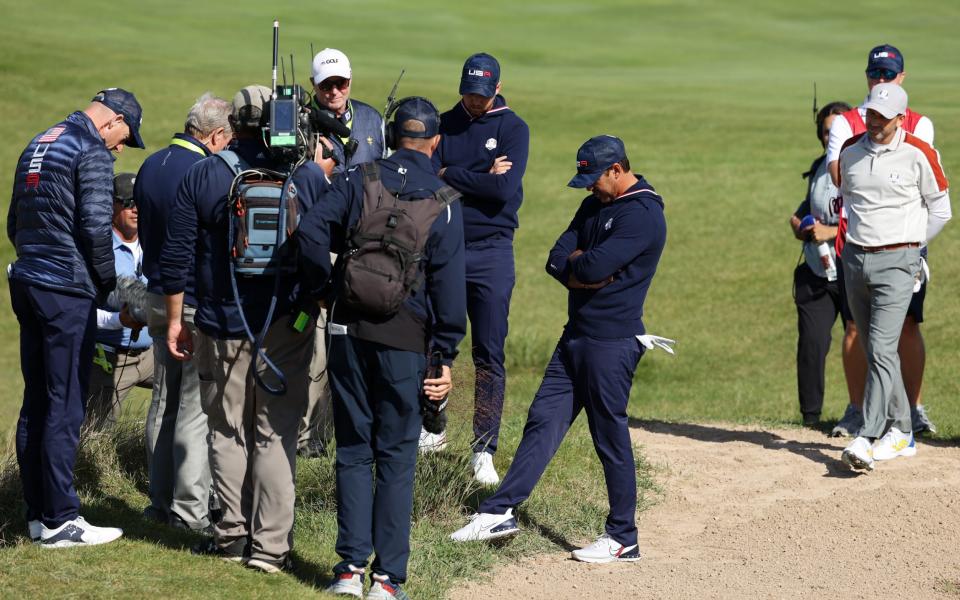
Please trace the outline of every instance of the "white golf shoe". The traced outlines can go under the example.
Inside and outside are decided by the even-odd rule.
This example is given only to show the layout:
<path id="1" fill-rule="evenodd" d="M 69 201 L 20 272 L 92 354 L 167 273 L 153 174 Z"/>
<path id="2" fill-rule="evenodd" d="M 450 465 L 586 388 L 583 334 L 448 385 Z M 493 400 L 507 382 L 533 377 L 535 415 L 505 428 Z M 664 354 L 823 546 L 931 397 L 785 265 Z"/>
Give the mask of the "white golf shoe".
<path id="1" fill-rule="evenodd" d="M 575 550 L 571 553 L 574 559 L 582 562 L 593 563 L 626 562 L 632 562 L 640 560 L 641 556 L 637 545 L 624 546 L 605 533 L 594 542 L 586 547 Z"/>
<path id="2" fill-rule="evenodd" d="M 512 509 L 508 509 L 505 514 L 479 513 L 474 514 L 467 525 L 456 531 L 450 536 L 452 540 L 459 542 L 491 540 L 516 534 L 520 531 L 515 519 L 512 514 Z"/>
<path id="3" fill-rule="evenodd" d="M 864 437 L 856 437 L 844 450 L 841 456 L 841 460 L 853 469 L 858 470 L 874 470 L 874 460 L 872 448 L 868 439 Z"/>
<path id="4" fill-rule="evenodd" d="M 494 466 L 493 459 L 493 455 L 487 452 L 482 451 L 474 453 L 471 459 L 471 463 L 474 473 L 474 479 L 481 484 L 487 486 L 497 485 L 500 481 L 499 476 Z"/>
<path id="5" fill-rule="evenodd" d="M 905 434 L 895 427 L 891 427 L 886 434 L 875 442 L 872 448 L 872 456 L 874 460 L 889 460 L 898 457 L 910 457 L 915 456 L 917 451 L 913 434 Z"/>
<path id="6" fill-rule="evenodd" d="M 61 548 L 79 546 L 87 546 L 107 543 L 115 540 L 122 536 L 122 529 L 110 527 L 99 527 L 91 525 L 82 517 L 78 516 L 77 518 L 64 523 L 59 527 L 52 529 L 42 526 L 40 545 L 46 548 Z"/>

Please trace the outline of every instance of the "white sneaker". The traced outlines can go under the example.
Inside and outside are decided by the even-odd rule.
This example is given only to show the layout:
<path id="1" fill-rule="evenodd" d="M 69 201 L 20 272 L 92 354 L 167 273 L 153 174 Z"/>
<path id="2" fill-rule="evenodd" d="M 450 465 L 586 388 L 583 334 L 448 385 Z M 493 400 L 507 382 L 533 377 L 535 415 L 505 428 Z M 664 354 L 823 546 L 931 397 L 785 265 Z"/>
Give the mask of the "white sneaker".
<path id="1" fill-rule="evenodd" d="M 864 437 L 856 437 L 844 450 L 841 457 L 842 461 L 853 469 L 874 470 L 874 458 L 872 448 L 870 442 Z"/>
<path id="2" fill-rule="evenodd" d="M 349 571 L 337 574 L 335 573 L 334 578 L 324 591 L 329 594 L 353 596 L 357 598 L 362 598 L 363 594 L 364 569 L 356 567 L 352 565 L 348 565 Z"/>
<path id="3" fill-rule="evenodd" d="M 431 433 L 422 428 L 419 439 L 419 452 L 422 453 L 443 451 L 446 447 L 447 443 L 445 431 L 438 434 Z"/>
<path id="4" fill-rule="evenodd" d="M 900 456 L 909 457 L 915 456 L 917 452 L 913 434 L 905 434 L 895 427 L 891 427 L 886 434 L 875 442 L 872 448 L 872 455 L 875 460 L 889 460 Z"/>
<path id="5" fill-rule="evenodd" d="M 391 581 L 389 577 L 381 574 L 373 573 L 371 579 L 373 583 L 364 600 L 410 600 L 409 596 L 402 590 L 400 585 Z"/>
<path id="6" fill-rule="evenodd" d="M 497 485 L 500 481 L 499 476 L 494 466 L 493 459 L 493 455 L 484 451 L 474 453 L 471 459 L 471 463 L 474 473 L 474 479 L 482 485 L 490 486 Z"/>
<path id="7" fill-rule="evenodd" d="M 450 538 L 458 542 L 490 540 L 517 534 L 520 530 L 512 513 L 512 509 L 508 509 L 506 514 L 479 513 L 474 514 L 467 525 L 451 534 Z"/>
<path id="8" fill-rule="evenodd" d="M 575 550 L 571 553 L 574 559 L 582 562 L 593 563 L 626 562 L 632 562 L 640 560 L 641 556 L 637 545 L 624 546 L 605 533 L 598 538 L 595 542 L 583 548 Z"/>
<path id="9" fill-rule="evenodd" d="M 43 528 L 42 522 L 39 520 L 29 520 L 28 523 L 28 529 L 30 540 L 38 544 L 40 541 Z"/>
<path id="10" fill-rule="evenodd" d="M 99 527 L 91 525 L 82 517 L 78 516 L 75 520 L 68 521 L 56 529 L 49 529 L 43 525 L 40 540 L 41 546 L 48 548 L 57 548 L 103 544 L 113 541 L 122 536 L 122 529 L 110 527 Z"/>

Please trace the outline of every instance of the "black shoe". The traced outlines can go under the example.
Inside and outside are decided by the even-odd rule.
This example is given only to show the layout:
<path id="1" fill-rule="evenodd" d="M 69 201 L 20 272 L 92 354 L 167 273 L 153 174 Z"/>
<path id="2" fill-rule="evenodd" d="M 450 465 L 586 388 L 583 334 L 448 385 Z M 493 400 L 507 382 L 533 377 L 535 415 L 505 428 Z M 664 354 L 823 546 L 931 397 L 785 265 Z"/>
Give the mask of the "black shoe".
<path id="1" fill-rule="evenodd" d="M 213 536 L 213 526 L 209 524 L 204 527 L 198 528 L 190 526 L 185 520 L 175 513 L 170 514 L 169 524 L 171 528 L 198 533 L 208 536 Z"/>
<path id="2" fill-rule="evenodd" d="M 303 446 L 298 449 L 298 456 L 309 459 L 325 457 L 326 451 L 326 444 L 323 440 L 317 439 L 311 439 Z"/>
<path id="3" fill-rule="evenodd" d="M 247 554 L 247 539 L 239 539 L 232 542 L 225 547 L 219 547 L 212 537 L 206 538 L 191 548 L 191 553 L 197 555 L 216 556 L 225 561 L 232 562 L 242 562 Z"/>
<path id="4" fill-rule="evenodd" d="M 166 512 L 151 505 L 143 510 L 142 516 L 149 521 L 161 524 L 168 524 L 168 517 Z"/>
<path id="5" fill-rule="evenodd" d="M 802 418 L 803 426 L 810 428 L 818 428 L 820 423 L 820 414 L 804 414 Z"/>

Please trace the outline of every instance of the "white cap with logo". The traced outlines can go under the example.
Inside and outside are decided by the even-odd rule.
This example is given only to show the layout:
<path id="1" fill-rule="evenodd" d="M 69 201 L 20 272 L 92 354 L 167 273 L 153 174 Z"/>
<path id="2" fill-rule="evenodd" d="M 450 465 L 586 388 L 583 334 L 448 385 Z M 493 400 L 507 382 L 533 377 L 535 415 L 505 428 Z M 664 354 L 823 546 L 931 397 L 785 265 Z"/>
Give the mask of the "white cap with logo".
<path id="1" fill-rule="evenodd" d="M 336 49 L 326 48 L 317 54 L 314 58 L 312 64 L 312 79 L 315 84 L 319 84 L 327 78 L 336 76 L 346 79 L 351 79 L 351 69 L 349 60 L 344 53 Z"/>
<path id="2" fill-rule="evenodd" d="M 866 109 L 871 109 L 881 114 L 886 118 L 891 119 L 899 115 L 905 114 L 908 106 L 908 97 L 906 92 L 900 85 L 893 83 L 879 83 L 872 88 L 864 107 Z"/>

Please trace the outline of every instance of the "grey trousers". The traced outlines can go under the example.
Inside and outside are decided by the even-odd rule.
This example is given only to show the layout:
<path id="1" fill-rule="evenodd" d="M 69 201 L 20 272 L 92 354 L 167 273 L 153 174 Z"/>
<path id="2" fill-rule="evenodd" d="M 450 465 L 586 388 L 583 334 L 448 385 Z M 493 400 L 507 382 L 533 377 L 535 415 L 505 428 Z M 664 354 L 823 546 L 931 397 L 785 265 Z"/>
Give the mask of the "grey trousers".
<path id="1" fill-rule="evenodd" d="M 870 438 L 880 438 L 891 425 L 905 433 L 912 431 L 910 408 L 901 374 L 898 344 L 905 317 L 921 267 L 919 248 L 907 248 L 870 253 L 848 242 L 842 253 L 845 287 L 848 301 L 867 358 L 868 368 L 864 398 L 864 426 L 859 435 Z"/>
<path id="2" fill-rule="evenodd" d="M 298 447 L 303 448 L 311 440 L 321 440 L 325 445 L 333 438 L 333 423 L 330 390 L 327 372 L 327 358 L 325 332 L 326 326 L 326 310 L 322 310 L 317 322 L 312 359 L 310 365 L 310 385 L 304 414 L 300 426 Z"/>
<path id="3" fill-rule="evenodd" d="M 255 384 L 252 374 L 253 363 L 252 346 L 247 340 L 216 339 L 201 333 L 195 339 L 195 355 L 198 365 L 204 409 L 208 417 L 211 468 L 215 487 L 224 516 L 214 527 L 214 540 L 219 547 L 224 548 L 239 540 L 248 541 L 251 558 L 280 561 L 291 551 L 294 519 L 296 456 L 298 433 L 310 384 L 309 367 L 314 345 L 315 323 L 311 322 L 302 334 L 289 329 L 287 318 L 280 317 L 269 329 L 262 348 L 287 379 L 286 395 L 278 396 L 268 393 Z M 257 369 L 263 379 L 272 386 L 278 386 L 278 380 L 261 361 L 257 361 Z"/>
<path id="4" fill-rule="evenodd" d="M 154 341 L 154 378 L 151 402 L 147 415 L 145 431 L 149 478 L 150 511 L 165 518 L 177 515 L 190 529 L 201 529 L 210 524 L 209 503 L 212 480 L 210 475 L 207 418 L 202 409 L 197 366 L 194 361 L 181 362 L 172 357 L 166 347 L 166 313 L 163 296 L 150 293 L 148 297 L 149 315 L 149 332 Z M 183 311 L 184 321 L 195 337 L 197 331 L 194 325 L 195 308 L 185 305 Z"/>
<path id="5" fill-rule="evenodd" d="M 154 365 L 152 352 L 149 348 L 137 354 L 105 352 L 106 361 L 112 366 L 112 372 L 107 373 L 99 364 L 93 363 L 87 399 L 85 423 L 95 431 L 111 428 L 115 425 L 122 411 L 122 404 L 133 387 L 149 388 L 153 385 Z"/>

